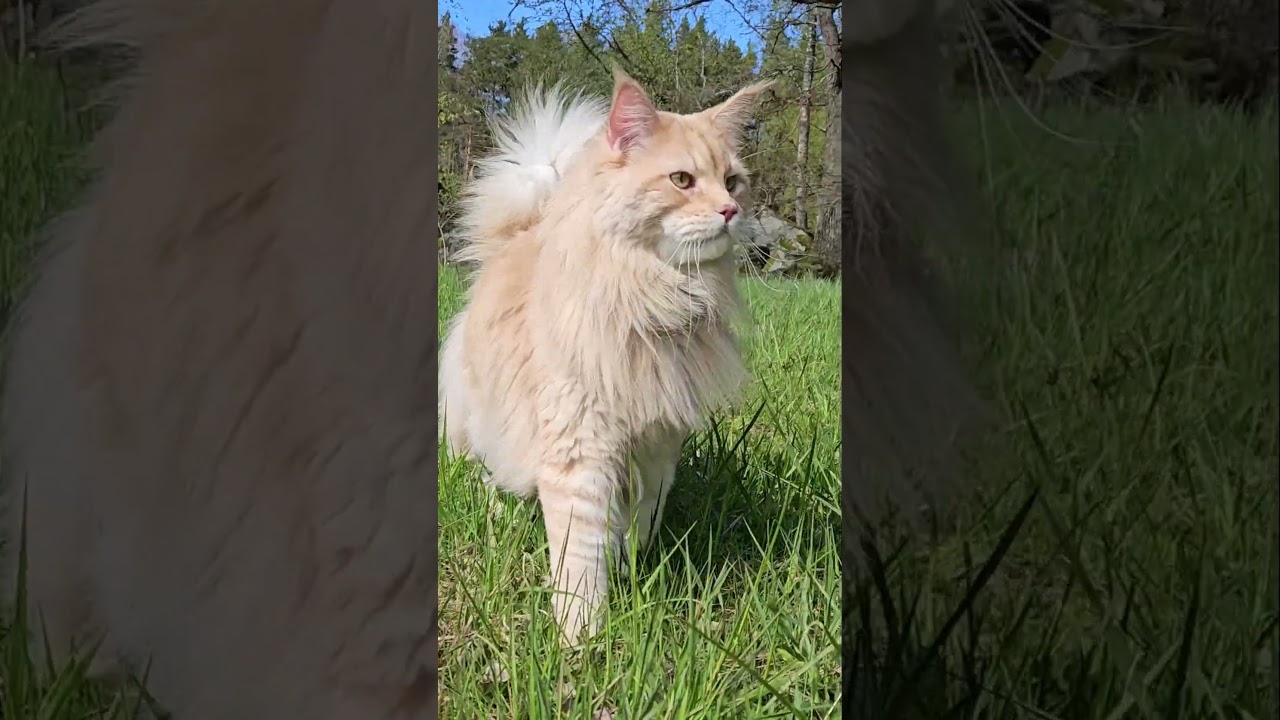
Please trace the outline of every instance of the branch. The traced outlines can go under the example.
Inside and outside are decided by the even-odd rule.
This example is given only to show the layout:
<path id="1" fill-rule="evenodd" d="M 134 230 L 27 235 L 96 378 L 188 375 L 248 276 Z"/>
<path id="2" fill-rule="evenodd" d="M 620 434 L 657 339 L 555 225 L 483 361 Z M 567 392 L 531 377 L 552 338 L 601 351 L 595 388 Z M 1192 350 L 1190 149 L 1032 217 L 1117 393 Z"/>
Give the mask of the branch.
<path id="1" fill-rule="evenodd" d="M 668 11 L 672 13 L 688 10 L 703 5 L 708 4 L 712 0 L 691 0 L 681 5 L 671 7 Z"/>
<path id="2" fill-rule="evenodd" d="M 841 38 L 834 19 L 834 10 L 824 5 L 815 5 L 814 13 L 821 37 L 825 55 L 827 62 L 834 71 L 833 86 L 839 92 L 841 85 L 841 63 L 842 55 Z"/>
<path id="3" fill-rule="evenodd" d="M 596 54 L 594 50 L 581 34 L 577 26 L 572 17 L 572 14 L 566 2 L 562 2 L 563 11 L 572 31 L 581 44 L 598 64 L 607 72 L 611 71 L 610 66 Z"/>

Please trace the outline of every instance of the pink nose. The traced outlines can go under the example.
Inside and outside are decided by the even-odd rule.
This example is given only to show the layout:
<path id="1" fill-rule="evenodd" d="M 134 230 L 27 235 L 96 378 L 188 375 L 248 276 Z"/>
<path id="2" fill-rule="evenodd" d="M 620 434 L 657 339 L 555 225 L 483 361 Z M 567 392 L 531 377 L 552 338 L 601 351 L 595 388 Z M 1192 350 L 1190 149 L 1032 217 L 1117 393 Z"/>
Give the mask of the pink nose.
<path id="1" fill-rule="evenodd" d="M 726 224 L 731 221 L 734 216 L 739 212 L 739 208 L 734 205 L 725 205 L 719 212 L 724 218 Z"/>

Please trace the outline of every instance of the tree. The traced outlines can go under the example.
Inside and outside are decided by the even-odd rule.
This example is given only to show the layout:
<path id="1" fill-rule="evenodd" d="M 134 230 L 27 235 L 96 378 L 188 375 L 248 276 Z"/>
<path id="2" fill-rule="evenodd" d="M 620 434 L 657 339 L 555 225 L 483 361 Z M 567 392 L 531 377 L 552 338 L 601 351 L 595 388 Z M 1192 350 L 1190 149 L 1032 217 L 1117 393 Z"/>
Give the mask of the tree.
<path id="1" fill-rule="evenodd" d="M 438 65 L 442 73 L 450 73 L 457 69 L 457 30 L 452 21 L 451 15 L 447 12 L 441 17 L 438 29 Z"/>
<path id="2" fill-rule="evenodd" d="M 838 209 L 839 199 L 826 190 L 829 178 L 838 177 L 839 167 L 822 167 L 840 154 L 825 147 L 832 102 L 829 64 L 821 53 L 815 22 L 804 23 L 789 0 L 775 0 L 761 35 L 762 48 L 750 41 L 746 46 L 713 32 L 706 17 L 683 14 L 668 0 L 650 0 L 641 5 L 622 0 L 596 12 L 581 12 L 582 6 L 547 5 L 549 15 L 538 22 L 494 23 L 486 34 L 465 39 L 465 58 L 452 70 L 442 69 L 441 106 L 458 110 L 441 116 L 450 126 L 441 130 L 440 174 L 442 187 L 455 187 L 470 174 L 472 147 L 483 148 L 489 141 L 487 128 L 478 120 L 486 113 L 503 113 L 509 100 L 529 84 L 556 82 L 591 95 L 607 97 L 612 87 L 611 62 L 621 66 L 641 82 L 663 109 L 684 114 L 706 109 L 760 76 L 780 80 L 758 113 L 743 152 L 751 167 L 756 208 L 795 218 L 806 231 L 824 214 L 820 204 Z M 456 195 L 442 192 L 441 216 L 447 224 Z M 441 36 L 456 32 L 448 15 L 441 16 Z M 442 65 L 449 65 L 449 53 L 441 48 Z M 832 223 L 825 221 L 820 227 L 831 233 Z"/>
<path id="3" fill-rule="evenodd" d="M 797 125 L 797 138 L 794 222 L 800 228 L 807 228 L 806 188 L 808 183 L 808 159 L 810 132 L 810 112 L 812 104 L 812 96 L 815 56 L 816 51 L 815 32 L 812 22 L 812 12 L 809 12 L 811 23 L 805 28 L 802 43 L 804 58 L 800 90 L 801 95 Z"/>
<path id="4" fill-rule="evenodd" d="M 824 173 L 821 193 L 824 200 L 820 205 L 822 211 L 816 224 L 814 252 L 825 274 L 838 274 L 842 263 L 841 223 L 841 146 L 839 137 L 841 125 L 841 65 L 842 53 L 840 33 L 835 18 L 835 5 L 813 5 L 812 9 L 822 42 L 826 64 L 829 97 L 824 134 Z"/>

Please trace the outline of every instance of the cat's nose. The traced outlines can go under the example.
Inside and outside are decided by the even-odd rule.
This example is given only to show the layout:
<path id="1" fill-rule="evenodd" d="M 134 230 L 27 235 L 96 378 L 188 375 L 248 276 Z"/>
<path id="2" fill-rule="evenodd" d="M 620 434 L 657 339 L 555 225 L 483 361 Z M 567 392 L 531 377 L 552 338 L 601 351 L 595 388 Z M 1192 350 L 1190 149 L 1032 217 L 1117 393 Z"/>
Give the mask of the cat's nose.
<path id="1" fill-rule="evenodd" d="M 724 218 L 726 224 L 730 222 L 735 215 L 739 212 L 738 206 L 732 204 L 728 204 L 718 211 Z"/>

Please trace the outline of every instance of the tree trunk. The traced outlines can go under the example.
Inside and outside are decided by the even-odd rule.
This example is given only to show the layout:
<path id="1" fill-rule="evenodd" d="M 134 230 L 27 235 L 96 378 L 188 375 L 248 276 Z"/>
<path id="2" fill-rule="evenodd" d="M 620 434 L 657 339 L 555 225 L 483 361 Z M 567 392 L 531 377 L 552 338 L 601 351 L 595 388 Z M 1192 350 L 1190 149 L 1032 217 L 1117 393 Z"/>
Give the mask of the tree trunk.
<path id="1" fill-rule="evenodd" d="M 834 19 L 834 11 L 832 7 L 815 6 L 813 10 L 822 38 L 825 58 L 830 67 L 833 88 L 837 96 L 841 89 L 841 65 L 842 51 L 840 31 Z"/>
<path id="2" fill-rule="evenodd" d="M 816 45 L 812 11 L 809 11 L 809 24 L 805 29 L 802 41 L 804 52 L 804 62 L 802 74 L 801 101 L 797 123 L 797 143 L 794 222 L 797 227 L 807 230 L 807 196 L 808 162 L 810 139 L 810 120 Z"/>
<path id="3" fill-rule="evenodd" d="M 821 211 L 815 225 L 814 240 L 814 253 L 823 275 L 838 275 L 842 263 L 841 224 L 841 143 L 840 139 L 841 117 L 841 38 L 830 7 L 816 6 L 812 9 L 821 38 L 829 81 L 829 98 L 827 106 L 823 171 L 820 191 Z"/>

